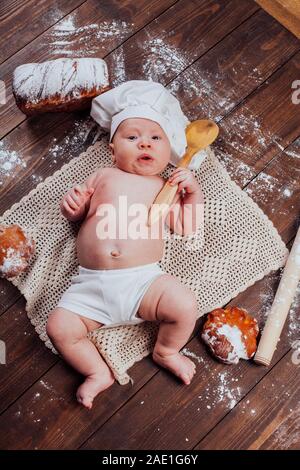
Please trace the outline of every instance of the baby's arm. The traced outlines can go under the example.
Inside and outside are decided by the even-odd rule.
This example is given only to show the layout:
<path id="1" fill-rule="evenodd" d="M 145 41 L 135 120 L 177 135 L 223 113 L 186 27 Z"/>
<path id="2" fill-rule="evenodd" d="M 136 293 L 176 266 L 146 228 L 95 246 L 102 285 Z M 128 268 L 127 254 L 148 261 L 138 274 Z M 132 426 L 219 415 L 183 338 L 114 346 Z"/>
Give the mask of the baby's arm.
<path id="1" fill-rule="evenodd" d="M 200 225 L 204 223 L 204 215 L 203 211 L 204 205 L 204 200 L 202 191 L 196 179 L 189 169 L 181 168 L 177 168 L 169 179 L 169 183 L 178 184 L 178 191 L 168 214 L 166 221 L 172 231 L 182 236 L 186 236 L 195 233 Z M 182 196 L 181 190 L 185 189 L 185 194 Z"/>
<path id="2" fill-rule="evenodd" d="M 60 205 L 62 215 L 70 221 L 75 222 L 82 220 L 86 217 L 90 205 L 90 201 L 95 189 L 99 175 L 99 170 L 98 170 L 89 176 L 85 182 L 72 188 L 63 198 Z"/>

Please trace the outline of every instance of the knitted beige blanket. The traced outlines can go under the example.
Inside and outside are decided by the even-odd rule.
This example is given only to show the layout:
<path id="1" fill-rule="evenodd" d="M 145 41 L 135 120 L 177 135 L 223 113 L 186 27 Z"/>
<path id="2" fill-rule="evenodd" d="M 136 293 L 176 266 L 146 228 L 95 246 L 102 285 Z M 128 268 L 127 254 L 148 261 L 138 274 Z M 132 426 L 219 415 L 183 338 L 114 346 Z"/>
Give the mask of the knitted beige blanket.
<path id="1" fill-rule="evenodd" d="M 241 190 L 231 179 L 210 148 L 199 170 L 193 172 L 203 189 L 205 199 L 204 230 L 193 237 L 183 237 L 173 236 L 166 228 L 165 235 L 165 249 L 163 258 L 160 263 L 163 270 L 175 276 L 194 291 L 197 298 L 199 316 L 225 304 L 242 291 L 270 272 L 284 265 L 288 252 L 272 223 L 246 193 Z M 70 284 L 71 277 L 78 272 L 78 265 L 75 249 L 75 239 L 80 225 L 70 223 L 61 216 L 59 202 L 69 188 L 84 181 L 96 168 L 112 165 L 107 142 L 102 140 L 64 166 L 6 211 L 0 219 L 1 223 L 9 224 L 16 223 L 25 229 L 36 241 L 36 253 L 27 271 L 11 281 L 26 298 L 27 303 L 26 308 L 28 316 L 40 337 L 48 347 L 55 351 L 46 334 L 45 328 L 48 314 L 57 304 L 62 294 Z M 156 336 L 158 325 L 147 322 L 133 326 L 121 326 L 97 330 L 91 333 L 90 337 L 112 370 L 119 383 L 124 384 L 130 380 L 127 370 L 136 362 L 151 352 Z M 170 164 L 161 175 L 167 178 L 174 169 Z"/>

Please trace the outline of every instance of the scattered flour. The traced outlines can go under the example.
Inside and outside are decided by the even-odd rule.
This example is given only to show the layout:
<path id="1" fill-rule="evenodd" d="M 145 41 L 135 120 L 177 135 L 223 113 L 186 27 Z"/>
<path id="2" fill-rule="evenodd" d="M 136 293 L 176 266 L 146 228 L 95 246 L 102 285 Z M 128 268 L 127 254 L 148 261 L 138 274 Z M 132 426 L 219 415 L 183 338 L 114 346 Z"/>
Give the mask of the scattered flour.
<path id="1" fill-rule="evenodd" d="M 75 119 L 72 129 L 67 132 L 64 137 L 63 136 L 59 142 L 56 137 L 53 137 L 46 155 L 42 157 L 42 160 L 46 160 L 49 167 L 53 172 L 58 169 L 64 164 L 67 163 L 84 151 L 91 145 L 97 141 L 99 137 L 104 135 L 104 133 L 99 131 L 99 127 L 92 118 L 88 117 L 89 118 Z M 33 173 L 32 178 L 36 184 L 44 180 L 44 175 L 43 177 Z"/>
<path id="2" fill-rule="evenodd" d="M 219 373 L 218 372 L 219 384 L 217 387 L 217 392 L 216 403 L 225 402 L 225 403 L 229 409 L 232 409 L 241 398 L 241 387 L 238 386 L 234 387 L 232 386 L 229 374 L 227 371 Z"/>
<path id="3" fill-rule="evenodd" d="M 63 18 L 65 13 L 60 10 L 56 5 L 52 5 L 50 10 L 47 14 L 47 18 L 48 16 L 50 21 L 51 19 L 51 24 L 53 24 L 57 22 L 62 18 Z"/>
<path id="4" fill-rule="evenodd" d="M 238 66 L 234 65 L 231 66 L 230 72 L 236 75 L 238 74 L 247 77 L 247 79 L 251 79 L 252 83 L 259 84 L 264 80 L 264 77 L 260 70 L 256 67 L 249 69 L 249 61 L 240 60 L 238 64 Z"/>
<path id="5" fill-rule="evenodd" d="M 221 372 L 211 368 L 208 362 L 203 366 L 208 372 L 210 380 L 207 380 L 207 385 L 203 395 L 199 395 L 197 398 L 204 401 L 204 406 L 209 410 L 214 408 L 219 405 L 224 406 L 229 409 L 232 409 L 239 402 L 242 397 L 242 388 L 238 385 L 239 379 L 238 377 L 232 377 L 232 366 L 226 366 L 230 368 Z M 203 406 L 199 408 L 197 402 L 197 411 L 203 411 Z M 243 378 L 242 374 L 240 378 Z"/>
<path id="6" fill-rule="evenodd" d="M 251 183 L 246 189 L 247 194 L 253 198 L 258 204 L 263 205 L 268 205 L 269 209 L 275 204 L 278 210 L 278 200 L 274 197 L 276 193 L 281 195 L 281 190 L 282 186 L 281 182 L 276 178 L 262 171 Z"/>
<path id="7" fill-rule="evenodd" d="M 235 101 L 230 91 L 224 94 L 225 87 L 222 84 L 225 77 L 218 72 L 212 73 L 206 70 L 200 70 L 199 67 L 192 66 L 171 83 L 169 87 L 170 91 L 179 99 L 182 104 L 182 108 L 189 118 L 191 120 L 202 118 L 208 118 L 218 122 L 234 107 Z"/>
<path id="8" fill-rule="evenodd" d="M 246 160 L 252 157 L 255 162 L 257 154 L 264 150 L 266 150 L 270 136 L 263 131 L 261 124 L 257 115 L 253 114 L 246 104 L 243 104 L 243 106 L 238 108 L 226 119 L 222 121 L 222 138 L 223 142 L 226 142 L 226 150 L 233 148 L 235 153 L 238 152 L 242 155 L 246 155 Z"/>
<path id="9" fill-rule="evenodd" d="M 286 334 L 290 347 L 296 340 L 300 339 L 300 282 L 296 291 L 294 299 L 289 311 L 286 322 L 286 326 L 283 331 L 282 335 Z M 272 274 L 274 275 L 269 275 L 269 280 L 264 286 L 263 291 L 259 294 L 260 304 L 260 308 L 261 318 L 263 321 L 260 326 L 262 329 L 264 325 L 273 303 L 276 291 L 275 290 L 275 282 L 276 274 Z M 283 271 L 281 268 L 281 274 Z"/>
<path id="10" fill-rule="evenodd" d="M 243 88 L 243 84 L 240 79 L 237 85 L 235 76 L 239 73 L 240 77 L 247 77 L 246 82 L 250 78 L 253 83 L 260 84 L 264 78 L 257 67 L 253 68 L 249 67 L 249 61 L 239 61 L 238 67 L 233 65 L 228 69 L 227 58 L 219 58 L 217 67 L 212 67 L 208 52 L 204 59 L 197 62 L 186 70 L 182 75 L 171 84 L 172 91 L 176 94 L 180 89 L 181 98 L 188 103 L 192 102 L 191 111 L 193 120 L 199 118 L 199 115 L 211 118 L 218 122 L 234 107 L 237 99 L 237 94 L 235 90 Z M 238 93 L 238 100 L 241 94 Z"/>
<path id="11" fill-rule="evenodd" d="M 47 159 L 50 168 L 54 171 L 60 167 L 63 161 L 65 164 L 80 153 L 86 150 L 88 146 L 96 142 L 97 140 L 106 133 L 100 132 L 98 126 L 92 118 L 88 118 L 78 119 L 75 120 L 71 130 L 58 142 L 57 138 L 53 137 L 48 150 L 48 154 L 41 157 L 41 161 Z M 12 151 L 7 148 L 2 140 L 0 143 L 0 188 L 9 178 L 13 178 L 20 170 L 27 167 L 27 163 L 25 159 L 25 155 L 18 151 Z M 29 176 L 35 185 L 44 180 L 44 176 L 39 175 L 36 171 Z"/>
<path id="12" fill-rule="evenodd" d="M 271 441 L 273 449 L 280 450 L 286 450 L 299 449 L 300 443 L 300 409 L 299 407 L 294 410 L 291 409 L 289 410 L 291 414 L 287 416 L 283 423 L 281 423 L 272 436 Z"/>
<path id="13" fill-rule="evenodd" d="M 292 304 L 287 318 L 288 326 L 287 334 L 290 345 L 292 345 L 294 341 L 299 340 L 300 338 L 300 282 L 296 291 L 294 299 Z"/>
<path id="14" fill-rule="evenodd" d="M 269 131 L 269 129 L 262 125 L 261 119 L 244 103 L 235 110 L 221 122 L 221 137 L 216 141 L 217 154 L 221 153 L 221 159 L 224 161 L 226 169 L 231 170 L 230 166 L 236 164 L 231 160 L 235 160 L 239 154 L 238 159 L 246 164 L 251 161 L 251 171 L 259 157 L 275 146 L 274 154 L 278 153 L 278 148 L 281 152 L 285 148 L 280 142 L 280 138 Z M 259 180 L 259 184 L 264 182 L 270 185 L 271 181 L 269 175 L 263 173 L 261 177 L 266 179 L 263 181 Z M 242 178 L 239 182 L 240 185 L 246 185 Z"/>
<path id="15" fill-rule="evenodd" d="M 290 198 L 293 193 L 293 190 L 289 189 L 290 188 L 285 188 L 282 194 L 284 194 L 282 195 L 288 198 L 289 196 Z"/>
<path id="16" fill-rule="evenodd" d="M 95 54 L 100 55 L 101 51 L 105 54 L 109 48 L 109 42 L 117 40 L 122 41 L 133 32 L 134 23 L 128 23 L 124 21 L 116 20 L 106 22 L 89 24 L 81 27 L 76 26 L 76 13 L 73 13 L 55 25 L 49 32 L 46 39 L 45 46 L 49 47 L 50 53 L 54 55 L 60 55 L 76 57 L 85 57 Z"/>
<path id="17" fill-rule="evenodd" d="M 297 152 L 289 150 L 285 150 L 285 153 L 289 156 L 293 158 L 295 158 L 300 159 L 300 150 L 299 148 L 299 152 Z"/>
<path id="18" fill-rule="evenodd" d="M 186 347 L 180 352 L 184 355 L 196 360 L 200 364 L 202 365 L 202 371 L 198 373 L 203 373 L 203 370 L 207 372 L 209 380 L 206 381 L 207 385 L 203 394 L 198 396 L 198 399 L 205 401 L 204 406 L 209 410 L 210 410 L 221 403 L 231 410 L 242 397 L 242 392 L 241 388 L 238 384 L 239 378 L 235 376 L 232 376 L 232 366 L 224 366 L 224 370 L 226 367 L 229 369 L 220 372 L 217 368 L 212 368 L 211 362 L 191 351 Z M 202 411 L 203 407 L 200 408 L 197 401 L 197 411 Z M 242 380 L 243 376 L 241 373 L 240 377 Z"/>
<path id="19" fill-rule="evenodd" d="M 121 46 L 117 47 L 119 48 L 110 56 L 111 63 L 110 61 L 110 74 L 113 87 L 115 87 L 123 83 L 127 80 L 126 73 L 126 66 L 123 48 L 122 44 Z"/>
<path id="20" fill-rule="evenodd" d="M 269 274 L 267 278 L 265 278 L 265 283 L 264 281 L 263 289 L 259 294 L 259 301 L 260 317 L 263 321 L 264 324 L 266 319 L 266 318 L 274 300 L 275 294 L 274 288 L 275 280 L 277 276 L 274 274 Z"/>
<path id="21" fill-rule="evenodd" d="M 273 218 L 275 222 L 280 216 L 286 216 L 289 214 L 290 210 L 294 208 L 293 204 L 287 204 L 286 199 L 291 198 L 296 190 L 297 192 L 299 184 L 296 178 L 289 181 L 289 185 L 286 184 L 282 185 L 282 179 L 279 179 L 262 171 L 245 189 L 248 195 L 272 218 L 272 214 L 274 214 Z"/>
<path id="22" fill-rule="evenodd" d="M 219 114 L 221 111 L 221 117 L 235 105 L 230 92 L 226 95 L 222 93 L 222 83 L 224 79 L 224 75 L 216 72 L 212 73 L 207 70 L 200 70 L 199 67 L 193 66 L 189 67 L 191 63 L 197 59 L 197 51 L 189 52 L 183 51 L 173 45 L 168 43 L 168 33 L 165 31 L 160 31 L 163 38 L 148 38 L 139 45 L 140 48 L 147 51 L 147 55 L 142 65 L 142 79 L 157 81 L 165 83 L 169 80 L 173 79 L 168 88 L 181 102 L 183 110 L 187 115 L 190 120 L 199 119 L 199 116 L 213 119 L 217 121 L 221 118 Z M 181 74 L 178 79 L 173 77 Z M 216 117 L 215 109 L 219 110 Z M 211 105 L 213 100 L 215 106 Z"/>
<path id="23" fill-rule="evenodd" d="M 74 121 L 74 126 L 71 131 L 64 136 L 62 140 L 58 143 L 56 138 L 53 138 L 53 141 L 48 151 L 48 152 L 52 158 L 52 163 L 55 164 L 62 158 L 64 158 L 64 162 L 71 160 L 75 156 L 79 155 L 79 153 L 87 149 L 87 147 L 96 141 L 99 136 L 98 130 L 98 126 L 92 118 L 88 117 L 87 119 L 78 119 Z"/>
<path id="24" fill-rule="evenodd" d="M 52 385 L 48 384 L 48 383 L 41 379 L 39 382 L 42 386 L 48 390 L 54 390 Z"/>
<path id="25" fill-rule="evenodd" d="M 181 352 L 181 354 L 186 355 L 184 356 L 190 357 L 194 359 L 199 363 L 204 363 L 204 359 L 203 358 L 198 356 L 187 348 L 184 348 Z"/>
<path id="26" fill-rule="evenodd" d="M 18 171 L 19 168 L 26 168 L 27 164 L 16 151 L 12 151 L 7 148 L 6 147 L 3 141 L 0 144 L 0 186 L 3 184 L 5 179 L 9 177 L 14 173 Z"/>
<path id="27" fill-rule="evenodd" d="M 218 150 L 217 154 L 220 161 L 223 165 L 230 176 L 236 183 L 242 187 L 244 187 L 249 181 L 255 177 L 256 173 L 252 168 L 242 161 L 235 158 L 230 154 L 223 152 L 222 150 Z"/>
<path id="28" fill-rule="evenodd" d="M 172 72 L 173 76 L 180 73 L 189 65 L 190 61 L 188 57 L 181 52 L 175 47 L 166 43 L 160 38 L 155 38 L 144 41 L 142 45 L 143 50 L 148 51 L 144 62 L 142 66 L 143 74 L 145 79 L 156 81 L 161 81 L 168 73 Z"/>

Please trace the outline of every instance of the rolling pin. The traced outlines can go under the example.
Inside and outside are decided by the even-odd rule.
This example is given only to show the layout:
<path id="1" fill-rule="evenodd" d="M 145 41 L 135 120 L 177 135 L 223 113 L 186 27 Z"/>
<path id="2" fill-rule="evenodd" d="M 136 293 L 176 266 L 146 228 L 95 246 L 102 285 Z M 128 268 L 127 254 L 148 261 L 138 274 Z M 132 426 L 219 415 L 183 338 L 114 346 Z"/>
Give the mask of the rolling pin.
<path id="1" fill-rule="evenodd" d="M 256 363 L 269 366 L 270 364 L 286 319 L 300 279 L 300 226 L 286 263 L 277 291 L 262 334 L 254 359 Z"/>

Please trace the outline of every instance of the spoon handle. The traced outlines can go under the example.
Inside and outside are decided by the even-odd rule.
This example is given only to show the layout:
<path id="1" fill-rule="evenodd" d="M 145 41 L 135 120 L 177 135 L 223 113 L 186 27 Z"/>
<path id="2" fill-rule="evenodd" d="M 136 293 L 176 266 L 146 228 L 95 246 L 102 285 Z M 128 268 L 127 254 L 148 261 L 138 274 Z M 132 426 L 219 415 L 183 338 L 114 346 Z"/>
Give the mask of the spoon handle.
<path id="1" fill-rule="evenodd" d="M 201 150 L 201 148 L 193 149 L 195 148 L 187 148 L 186 152 L 185 153 L 178 163 L 177 166 L 178 167 L 187 168 L 190 163 L 195 153 Z"/>
<path id="2" fill-rule="evenodd" d="M 158 222 L 160 218 L 161 218 L 168 212 L 176 194 L 178 189 L 178 185 L 171 186 L 167 181 L 162 189 L 159 193 L 151 207 L 149 212 L 148 221 L 148 226 L 152 226 L 154 223 Z"/>
<path id="3" fill-rule="evenodd" d="M 164 186 L 155 199 L 150 209 L 148 219 L 148 226 L 151 226 L 167 213 L 171 206 L 178 189 L 178 185 L 171 186 L 167 181 Z M 199 149 L 188 148 L 186 152 L 183 157 L 179 161 L 177 167 L 186 168 L 189 164 L 193 156 Z"/>

